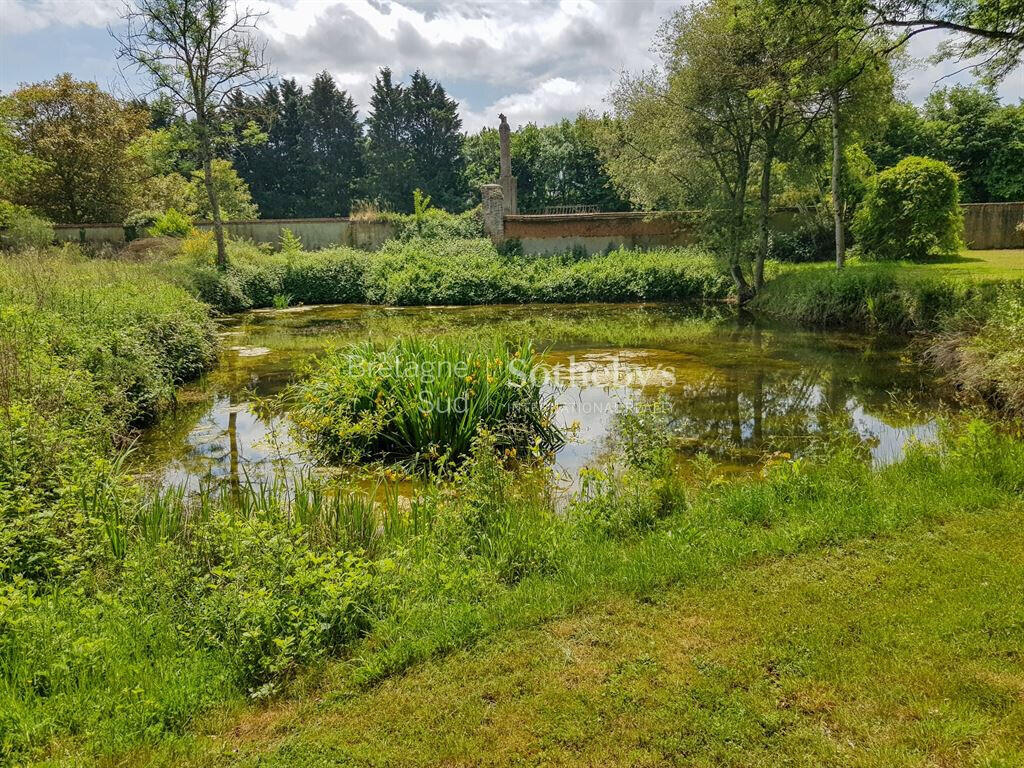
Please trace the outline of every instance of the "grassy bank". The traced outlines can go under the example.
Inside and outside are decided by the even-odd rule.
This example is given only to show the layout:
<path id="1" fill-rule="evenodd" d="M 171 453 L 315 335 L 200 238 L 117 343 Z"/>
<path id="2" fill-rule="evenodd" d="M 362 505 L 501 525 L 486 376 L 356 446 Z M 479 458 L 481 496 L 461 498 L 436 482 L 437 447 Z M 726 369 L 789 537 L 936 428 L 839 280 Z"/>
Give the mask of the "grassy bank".
<path id="1" fill-rule="evenodd" d="M 123 497 L 117 459 L 137 429 L 173 405 L 176 386 L 198 375 L 214 363 L 216 344 L 207 308 L 180 289 L 156 277 L 148 269 L 116 263 L 41 257 L 28 253 L 0 260 L 0 517 L 0 575 L 6 581 L 16 576 L 47 581 L 72 578 L 101 556 L 102 524 L 95 516 L 110 504 L 119 505 Z"/>
<path id="2" fill-rule="evenodd" d="M 503 469 L 485 444 L 453 485 L 429 489 L 407 509 L 393 502 L 371 507 L 357 495 L 315 494 L 309 487 L 289 503 L 275 493 L 227 493 L 190 502 L 168 495 L 151 500 L 122 522 L 125 547 L 107 578 L 81 581 L 75 589 L 42 589 L 24 581 L 5 586 L 3 609 L 2 741 L 9 757 L 20 759 L 73 756 L 85 763 L 181 742 L 199 715 L 215 706 L 241 707 L 246 700 L 270 697 L 300 671 L 340 655 L 348 661 L 324 670 L 334 689 L 355 690 L 500 631 L 526 628 L 609 599 L 654 596 L 674 585 L 708 585 L 750 564 L 1011 507 L 1024 487 L 1024 447 L 977 422 L 948 432 L 940 446 L 915 448 L 904 462 L 875 473 L 843 446 L 826 447 L 818 459 L 779 460 L 760 479 L 720 485 L 709 465 L 697 487 L 686 486 L 652 453 L 621 455 L 618 471 L 596 475 L 564 514 L 554 514 L 542 481 Z M 642 445 L 658 444 L 646 430 Z"/>
<path id="3" fill-rule="evenodd" d="M 488 240 L 429 239 L 417 238 L 389 242 L 373 253 L 342 247 L 313 252 L 299 251 L 266 253 L 250 245 L 234 243 L 231 250 L 231 267 L 224 273 L 213 268 L 209 246 L 184 244 L 187 254 L 168 266 L 187 287 L 218 310 L 227 312 L 286 304 L 355 303 L 410 305 L 662 300 L 691 301 L 718 300 L 727 297 L 730 285 L 711 256 L 695 248 L 654 251 L 618 251 L 587 258 L 564 255 L 529 257 L 500 254 Z"/>
<path id="4" fill-rule="evenodd" d="M 845 328 L 915 334 L 920 337 L 920 350 L 958 391 L 968 399 L 1016 416 L 1024 415 L 1024 273 L 1012 264 L 1024 267 L 1024 254 L 1017 253 L 1011 259 L 1000 256 L 993 269 L 989 259 L 964 260 L 951 265 L 942 262 L 926 265 L 894 264 L 855 264 L 840 272 L 818 265 L 788 268 L 766 286 L 749 306 L 753 312 L 811 328 Z"/>
<path id="5" fill-rule="evenodd" d="M 912 525 L 891 537 L 858 540 L 730 570 L 714 582 L 674 588 L 642 601 L 619 597 L 535 628 L 498 633 L 493 639 L 370 689 L 339 697 L 325 691 L 251 712 L 229 713 L 205 723 L 207 736 L 157 753 L 154 764 L 179 766 L 332 764 L 394 766 L 545 764 L 627 766 L 683 763 L 696 766 L 918 766 L 922 765 L 1009 766 L 1024 762 L 1022 675 L 1016 652 L 1023 640 L 1021 606 L 1005 597 L 1024 591 L 1024 549 L 1019 533 L 1022 508 L 1009 505 L 994 510 L 956 515 L 935 526 Z M 154 756 L 144 753 L 131 762 L 143 763 Z"/>

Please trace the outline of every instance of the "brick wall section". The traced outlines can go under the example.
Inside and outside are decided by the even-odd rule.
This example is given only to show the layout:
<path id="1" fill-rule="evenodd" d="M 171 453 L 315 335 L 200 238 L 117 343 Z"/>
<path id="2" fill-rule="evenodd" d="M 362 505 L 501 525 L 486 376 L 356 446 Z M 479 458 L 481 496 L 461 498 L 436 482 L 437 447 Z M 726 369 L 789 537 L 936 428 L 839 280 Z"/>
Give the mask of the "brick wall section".
<path id="1" fill-rule="evenodd" d="M 694 230 L 692 216 L 684 212 L 670 213 L 621 212 L 615 213 L 553 214 L 531 215 L 511 215 L 505 217 L 505 237 L 510 238 L 622 237 L 656 237 L 670 239 L 684 239 Z"/>

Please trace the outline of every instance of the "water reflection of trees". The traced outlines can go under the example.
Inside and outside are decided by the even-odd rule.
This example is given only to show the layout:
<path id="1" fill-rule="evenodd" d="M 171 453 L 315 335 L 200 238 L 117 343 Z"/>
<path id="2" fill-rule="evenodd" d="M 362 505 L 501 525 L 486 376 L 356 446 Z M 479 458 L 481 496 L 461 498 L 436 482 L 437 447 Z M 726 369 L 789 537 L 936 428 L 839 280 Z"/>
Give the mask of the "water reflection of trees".
<path id="1" fill-rule="evenodd" d="M 899 357 L 899 347 L 883 340 L 845 339 L 815 334 L 779 333 L 748 323 L 739 323 L 719 337 L 723 359 L 729 360 L 714 371 L 670 389 L 648 388 L 641 395 L 648 403 L 657 401 L 671 428 L 692 451 L 702 450 L 738 461 L 755 461 L 770 451 L 800 451 L 813 441 L 855 433 L 854 414 L 858 408 L 886 423 L 902 422 L 906 408 L 921 413 L 933 410 L 938 404 L 928 375 Z"/>

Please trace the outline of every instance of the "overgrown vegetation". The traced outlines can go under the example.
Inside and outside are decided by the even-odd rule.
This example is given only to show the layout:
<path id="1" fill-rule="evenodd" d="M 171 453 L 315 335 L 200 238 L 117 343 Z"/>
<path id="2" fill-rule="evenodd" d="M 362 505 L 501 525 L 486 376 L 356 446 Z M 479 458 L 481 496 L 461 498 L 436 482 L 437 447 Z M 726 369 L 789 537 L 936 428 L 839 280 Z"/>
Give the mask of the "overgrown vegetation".
<path id="1" fill-rule="evenodd" d="M 555 408 L 552 396 L 543 392 L 539 359 L 530 342 L 510 343 L 497 339 L 469 343 L 446 340 L 427 341 L 413 338 L 380 345 L 368 342 L 341 350 L 309 364 L 304 381 L 294 388 L 293 421 L 318 452 L 329 460 L 350 462 L 377 458 L 439 468 L 463 461 L 480 432 L 487 432 L 504 457 L 539 457 L 564 444 L 565 437 L 554 424 Z"/>
<path id="2" fill-rule="evenodd" d="M 0 575 L 6 581 L 16 577 L 50 580 L 74 578 L 97 556 L 102 524 L 95 516 L 100 510 L 128 503 L 118 466 L 118 452 L 129 444 L 134 427 L 147 423 L 173 404 L 176 386 L 200 374 L 214 362 L 215 340 L 206 308 L 183 291 L 138 268 L 115 263 L 45 258 L 27 251 L 0 261 L 0 516 Z"/>
<path id="3" fill-rule="evenodd" d="M 948 380 L 968 397 L 977 399 L 998 410 L 1002 410 L 1019 417 L 1024 415 L 1024 293 L 1024 287 L 1014 288 L 1006 285 L 990 302 L 960 309 L 945 325 L 943 331 L 931 338 L 928 353 L 937 369 L 944 372 Z"/>
<path id="4" fill-rule="evenodd" d="M 169 266 L 185 285 L 218 310 L 228 312 L 273 305 L 273 295 L 291 295 L 293 303 L 366 303 L 400 305 L 463 304 L 546 302 L 667 300 L 718 300 L 726 298 L 730 287 L 712 258 L 698 249 L 675 249 L 640 252 L 623 249 L 587 258 L 563 254 L 543 257 L 526 257 L 500 254 L 489 241 L 415 237 L 390 241 L 373 253 L 342 247 L 313 252 L 287 251 L 272 255 L 252 246 L 233 242 L 227 271 L 216 270 L 212 262 L 212 249 L 197 239 L 190 257 Z"/>
<path id="5" fill-rule="evenodd" d="M 917 157 L 906 157 L 895 166 L 880 173 L 870 181 L 868 191 L 854 219 L 853 230 L 865 258 L 887 261 L 904 260 L 919 260 L 958 254 L 963 247 L 963 215 L 959 206 L 959 189 L 957 175 L 943 162 Z"/>
<path id="6" fill-rule="evenodd" d="M 588 470 L 578 494 L 557 510 L 546 470 L 508 455 L 541 452 L 558 440 L 535 389 L 516 396 L 499 386 L 509 369 L 487 369 L 488 360 L 532 359 L 531 348 L 415 341 L 350 349 L 328 357 L 297 390 L 307 431 L 333 455 L 395 458 L 435 452 L 468 459 L 400 500 L 391 474 L 349 479 L 293 478 L 288 485 L 148 491 L 127 477 L 120 455 L 135 430 L 174 403 L 174 386 L 199 374 L 213 362 L 214 338 L 206 308 L 167 280 L 200 281 L 262 304 L 321 291 L 376 289 L 376 300 L 494 300 L 496 285 L 521 301 L 545 287 L 547 296 L 634 297 L 650 290 L 723 296 L 728 286 L 709 258 L 697 252 L 614 253 L 589 259 L 501 257 L 488 243 L 410 239 L 373 254 L 342 249 L 306 254 L 293 242 L 278 255 L 237 244 L 228 273 L 215 270 L 210 233 L 194 233 L 183 241 L 184 261 L 140 265 L 26 254 L 4 261 L 0 273 L 0 505 L 5 519 L 0 544 L 0 745 L 9 760 L 26 761 L 55 755 L 110 756 L 183 733 L 211 706 L 276 695 L 304 670 L 340 655 L 347 685 L 364 685 L 503 628 L 523 627 L 609 596 L 652 594 L 673 583 L 695 583 L 743 563 L 1008 503 L 1024 486 L 1024 447 L 981 422 L 950 427 L 939 446 L 913 448 L 904 463 L 874 473 L 851 445 L 826 443 L 796 459 L 775 457 L 760 478 L 724 483 L 710 458 L 698 457 L 688 483 L 671 460 L 672 439 L 662 418 L 642 410 L 623 414 L 605 462 Z M 908 287 L 890 280 L 894 267 L 871 266 L 843 273 L 797 267 L 777 280 L 820 280 L 844 302 L 828 317 Z M 986 286 L 920 283 L 900 306 L 915 323 L 982 304 Z M 1019 380 L 1011 341 L 1002 349 L 996 328 L 1018 322 L 1020 300 L 1008 294 L 976 336 L 1005 385 Z M 416 407 L 415 388 L 448 400 L 464 394 L 474 419 L 431 421 Z M 479 361 L 480 373 L 408 380 L 392 362 Z M 386 365 L 379 382 L 374 367 L 352 373 L 351 361 Z M 779 295 L 798 319 L 810 305 Z"/>

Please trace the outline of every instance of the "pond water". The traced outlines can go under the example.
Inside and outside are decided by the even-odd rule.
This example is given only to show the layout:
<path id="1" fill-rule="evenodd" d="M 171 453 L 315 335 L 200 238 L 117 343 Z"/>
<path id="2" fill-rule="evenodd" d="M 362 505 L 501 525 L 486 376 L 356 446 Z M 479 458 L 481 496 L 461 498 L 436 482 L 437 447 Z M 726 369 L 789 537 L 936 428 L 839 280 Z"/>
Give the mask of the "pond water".
<path id="1" fill-rule="evenodd" d="M 252 312 L 223 320 L 219 368 L 180 393 L 177 411 L 143 436 L 134 458 L 140 473 L 161 484 L 195 487 L 214 480 L 261 481 L 301 471 L 323 471 L 290 435 L 287 413 L 265 407 L 266 399 L 281 392 L 311 357 L 330 348 L 365 339 L 383 340 L 404 335 L 483 334 L 495 331 L 532 338 L 544 353 L 563 426 L 575 425 L 575 437 L 555 455 L 555 469 L 568 488 L 574 486 L 581 468 L 599 461 L 614 438 L 619 411 L 641 402 L 655 404 L 676 435 L 681 456 L 704 451 L 735 472 L 754 469 L 773 451 L 798 454 L 823 433 L 855 435 L 877 465 L 897 460 L 909 439 L 930 440 L 936 429 L 932 416 L 942 404 L 934 377 L 910 359 L 903 340 L 846 333 L 809 332 L 768 324 L 724 309 L 663 304 L 631 305 L 592 305 L 386 308 L 346 305 Z"/>

